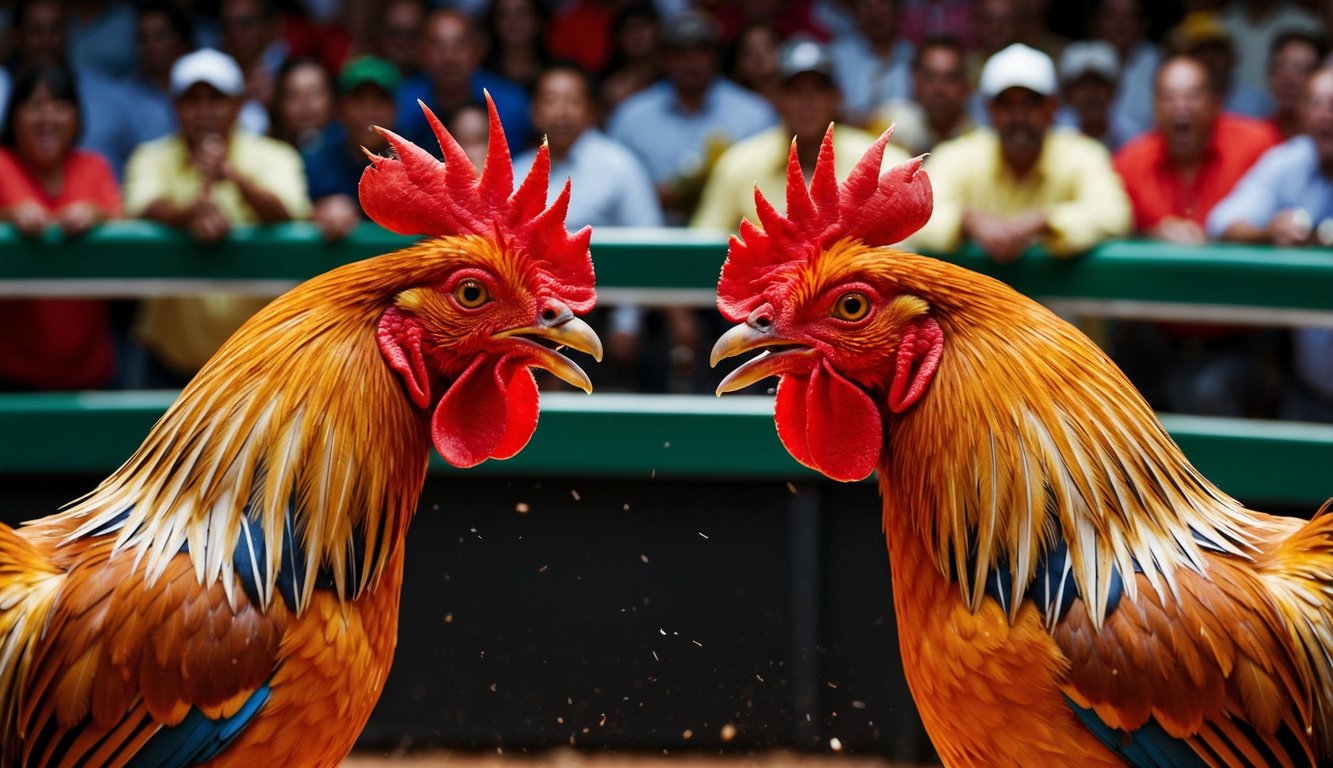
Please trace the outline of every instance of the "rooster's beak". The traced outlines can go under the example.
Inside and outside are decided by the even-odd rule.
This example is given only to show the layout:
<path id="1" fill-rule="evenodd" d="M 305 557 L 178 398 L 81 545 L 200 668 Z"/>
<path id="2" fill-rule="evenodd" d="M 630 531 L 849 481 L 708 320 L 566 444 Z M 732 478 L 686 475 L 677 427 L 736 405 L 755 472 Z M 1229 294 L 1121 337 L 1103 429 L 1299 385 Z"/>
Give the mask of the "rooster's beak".
<path id="1" fill-rule="evenodd" d="M 585 322 L 572 314 L 567 308 L 559 307 L 555 310 L 549 310 L 537 324 L 507 330 L 495 335 L 501 338 L 520 338 L 532 347 L 531 352 L 537 360 L 537 365 L 553 374 L 562 380 L 591 394 L 592 384 L 586 373 L 576 364 L 557 351 L 524 337 L 535 337 L 552 342 L 558 347 L 567 347 L 590 355 L 599 363 L 603 355 L 602 343 L 593 329 Z"/>
<path id="2" fill-rule="evenodd" d="M 815 354 L 813 349 L 774 334 L 770 324 L 756 325 L 748 321 L 732 328 L 722 335 L 714 345 L 710 358 L 710 366 L 715 367 L 721 360 L 764 347 L 781 346 L 785 348 L 777 352 L 766 351 L 743 364 L 724 378 L 716 390 L 717 395 L 742 389 L 769 376 L 779 375 L 794 368 L 791 364 L 796 359 Z"/>

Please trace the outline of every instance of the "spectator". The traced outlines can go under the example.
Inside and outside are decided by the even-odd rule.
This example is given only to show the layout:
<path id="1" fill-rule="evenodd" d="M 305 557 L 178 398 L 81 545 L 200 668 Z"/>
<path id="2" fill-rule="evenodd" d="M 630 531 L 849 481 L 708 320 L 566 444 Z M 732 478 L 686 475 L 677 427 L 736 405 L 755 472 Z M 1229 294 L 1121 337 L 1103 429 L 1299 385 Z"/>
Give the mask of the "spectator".
<path id="1" fill-rule="evenodd" d="M 450 133 L 458 143 L 477 171 L 481 171 L 487 154 L 489 134 L 489 119 L 487 108 L 479 102 L 469 102 L 443 117 L 443 122 Z"/>
<path id="2" fill-rule="evenodd" d="M 140 143 L 163 137 L 177 130 L 174 107 L 170 93 L 170 71 L 175 62 L 193 49 L 193 28 L 189 17 L 173 0 L 153 0 L 140 6 L 137 19 L 136 36 L 139 68 L 128 85 L 131 100 L 127 111 L 135 115 Z"/>
<path id="3" fill-rule="evenodd" d="M 661 78 L 661 24 L 652 3 L 642 0 L 626 4 L 618 14 L 612 29 L 613 53 L 599 88 L 600 118 L 608 115 L 628 97 L 650 86 Z"/>
<path id="4" fill-rule="evenodd" d="M 308 57 L 299 56 L 287 59 L 279 70 L 275 82 L 270 115 L 270 135 L 299 149 L 318 142 L 321 135 L 334 120 L 334 89 L 331 76 L 319 61 Z"/>
<path id="5" fill-rule="evenodd" d="M 776 116 L 766 100 L 718 76 L 719 39 L 716 25 L 707 17 L 693 12 L 680 15 L 667 28 L 664 34 L 666 79 L 629 98 L 609 117 L 609 136 L 632 150 L 644 164 L 655 186 L 669 223 L 683 223 L 693 210 L 711 163 L 726 146 L 775 124 Z"/>
<path id="6" fill-rule="evenodd" d="M 967 63 L 968 83 L 978 83 L 982 68 L 992 56 L 1010 45 L 1021 41 L 1023 12 L 1019 0 L 977 0 L 976 36 L 978 44 L 970 51 Z M 986 103 L 980 92 L 974 89 L 969 104 L 969 112 L 975 124 L 986 125 L 988 118 Z"/>
<path id="7" fill-rule="evenodd" d="M 775 101 L 782 123 L 733 145 L 718 159 L 690 223 L 692 227 L 736 231 L 743 217 L 757 223 L 754 194 L 756 186 L 779 211 L 786 201 L 787 160 L 794 137 L 796 143 L 798 163 L 807 180 L 812 176 L 824 135 L 839 113 L 842 98 L 831 48 L 805 35 L 796 35 L 784 45 L 779 54 L 780 87 Z M 835 174 L 842 180 L 876 140 L 874 136 L 849 125 L 837 125 L 834 132 Z M 689 374 L 699 344 L 691 339 L 689 326 L 675 326 L 674 353 L 678 374 Z M 901 148 L 890 146 L 884 152 L 889 165 L 907 157 Z M 703 327 L 715 318 L 711 313 L 690 318 Z M 695 385 L 706 390 L 703 380 Z"/>
<path id="8" fill-rule="evenodd" d="M 1053 30 L 1048 22 L 1051 0 L 1020 0 L 1017 4 L 1018 12 L 1018 41 L 1046 54 L 1054 61 L 1058 60 L 1064 49 L 1069 44 L 1069 39 Z"/>
<path id="9" fill-rule="evenodd" d="M 903 37 L 917 47 L 929 39 L 947 36 L 957 40 L 965 49 L 975 45 L 974 20 L 976 13 L 975 0 L 903 0 L 900 16 L 900 29 Z"/>
<path id="10" fill-rule="evenodd" d="M 1081 252 L 1107 238 L 1123 236 L 1130 226 L 1130 207 L 1122 185 L 1112 167 L 1109 153 L 1101 144 L 1073 131 L 1052 128 L 1057 104 L 1056 69 L 1048 56 L 1023 44 L 1015 44 L 994 55 L 983 69 L 978 87 L 987 104 L 992 128 L 978 128 L 961 137 L 938 145 L 926 165 L 934 186 L 935 206 L 932 218 L 916 237 L 914 245 L 930 250 L 953 251 L 967 238 L 974 240 L 996 263 L 1016 260 L 1028 246 L 1040 242 L 1056 257 Z"/>
<path id="11" fill-rule="evenodd" d="M 777 29 L 782 40 L 798 34 L 824 41 L 830 38 L 829 32 L 812 14 L 812 0 L 741 0 L 730 2 L 715 0 L 705 0 L 695 5 L 705 11 L 719 23 L 722 39 L 728 42 L 733 42 L 742 29 L 754 24 L 770 25 Z"/>
<path id="12" fill-rule="evenodd" d="M 353 9 L 342 0 L 286 0 L 280 17 L 281 27 L 281 44 L 287 57 L 304 57 L 316 60 L 329 72 L 338 72 L 349 55 L 354 40 L 345 22 L 361 20 L 359 9 Z"/>
<path id="13" fill-rule="evenodd" d="M 1127 145 L 1115 158 L 1116 168 L 1124 182 L 1134 210 L 1135 231 L 1148 237 L 1178 244 L 1198 244 L 1207 241 L 1203 225 L 1214 206 L 1227 195 L 1250 166 L 1279 139 L 1274 129 L 1259 120 L 1222 113 L 1220 99 L 1203 64 L 1185 55 L 1168 58 L 1157 75 L 1155 102 L 1157 128 Z M 1242 327 L 1171 323 L 1121 323 L 1115 332 L 1111 353 L 1154 408 L 1175 412 L 1250 417 L 1268 409 L 1275 394 L 1276 367 L 1272 358 L 1273 334 Z"/>
<path id="14" fill-rule="evenodd" d="M 359 205 L 358 185 L 367 161 L 362 148 L 382 155 L 388 148 L 387 140 L 372 126 L 393 129 L 396 113 L 396 93 L 400 80 L 397 67 L 387 60 L 371 56 L 350 59 L 340 74 L 337 83 L 337 120 L 326 127 L 314 141 L 300 148 L 310 197 L 314 204 L 312 218 L 326 240 L 339 240 L 351 232 L 365 217 Z"/>
<path id="15" fill-rule="evenodd" d="M 1111 110 L 1113 119 L 1131 128 L 1131 135 L 1139 135 L 1153 126 L 1153 80 L 1162 58 L 1158 46 L 1146 37 L 1147 22 L 1144 15 L 1143 0 L 1099 0 L 1092 16 L 1092 31 L 1095 39 L 1106 41 L 1114 47 L 1121 65 L 1117 92 Z"/>
<path id="16" fill-rule="evenodd" d="M 115 178 L 106 160 L 94 153 L 74 147 L 82 125 L 73 73 L 61 66 L 34 66 L 18 75 L 0 135 L 0 220 L 12 222 L 22 236 L 38 236 L 49 226 L 59 227 L 68 238 L 81 235 L 100 222 L 120 215 L 120 201 Z M 101 387 L 110 381 L 116 365 L 106 301 L 59 299 L 0 300 L 0 389 L 80 389 Z"/>
<path id="17" fill-rule="evenodd" d="M 778 53 L 785 39 L 778 28 L 770 22 L 750 22 L 738 32 L 728 48 L 726 69 L 732 81 L 762 96 L 772 104 L 776 103 L 777 93 L 781 84 L 781 76 L 778 70 Z"/>
<path id="18" fill-rule="evenodd" d="M 843 96 L 843 116 L 846 121 L 859 126 L 868 125 L 876 109 L 891 100 L 910 97 L 910 67 L 914 52 L 913 45 L 898 34 L 898 0 L 851 0 L 851 10 L 856 22 L 856 30 L 835 39 L 831 49 L 839 86 Z"/>
<path id="19" fill-rule="evenodd" d="M 598 74 L 606 70 L 614 53 L 614 38 L 612 33 L 623 4 L 622 0 L 572 0 L 561 5 L 554 15 L 546 29 L 546 42 L 551 55 L 556 58 L 575 62 L 586 72 Z"/>
<path id="20" fill-rule="evenodd" d="M 736 231 L 742 218 L 756 221 L 754 190 L 756 185 L 767 199 L 781 210 L 785 201 L 787 159 L 792 140 L 796 140 L 799 162 L 807 180 L 813 172 L 824 134 L 838 114 L 842 95 L 836 83 L 834 62 L 828 47 L 806 36 L 797 36 L 784 45 L 780 53 L 780 87 L 776 102 L 782 123 L 730 146 L 718 160 L 704 190 L 700 204 L 690 222 L 692 227 Z M 840 125 L 835 128 L 834 143 L 837 176 L 844 177 L 874 142 L 875 136 L 847 125 Z M 891 146 L 885 153 L 889 163 L 907 158 L 907 152 Z"/>
<path id="21" fill-rule="evenodd" d="M 533 98 L 533 123 L 538 132 L 546 136 L 550 154 L 552 179 L 570 179 L 571 189 L 566 223 L 571 230 L 585 226 L 655 227 L 663 225 L 662 213 L 650 179 L 635 155 L 600 132 L 595 125 L 596 112 L 587 76 L 573 65 L 556 65 L 539 76 Z M 615 387 L 652 391 L 665 389 L 666 372 L 653 362 L 667 359 L 664 353 L 645 360 L 641 355 L 642 312 L 635 306 L 613 307 L 604 322 L 608 365 L 616 381 L 605 383 Z M 528 151 L 515 159 L 515 177 L 525 177 L 535 160 L 536 151 Z M 553 183 L 548 190 L 551 201 L 560 192 L 561 186 Z M 690 310 L 677 308 L 666 310 L 667 317 Z"/>
<path id="22" fill-rule="evenodd" d="M 76 0 L 70 3 L 69 56 L 71 65 L 79 72 L 94 72 L 106 79 L 121 80 L 129 78 L 136 71 L 135 44 L 136 11 L 130 3 L 117 0 Z"/>
<path id="23" fill-rule="evenodd" d="M 1119 60 L 1114 48 L 1104 41 L 1078 41 L 1066 46 L 1060 58 L 1059 72 L 1061 80 L 1064 105 L 1057 114 L 1056 125 L 1078 129 L 1086 136 L 1099 141 L 1113 152 L 1137 134 L 1133 126 L 1123 123 L 1111 108 L 1119 79 Z"/>
<path id="24" fill-rule="evenodd" d="M 221 51 L 231 56 L 241 68 L 245 78 L 245 102 L 238 119 L 241 128 L 264 135 L 270 131 L 268 106 L 272 103 L 277 75 L 288 54 L 287 47 L 281 38 L 281 19 L 273 7 L 273 0 L 220 0 L 218 15 Z"/>
<path id="25" fill-rule="evenodd" d="M 1022 10 L 1017 0 L 978 0 L 976 8 L 976 46 L 972 48 L 968 66 L 970 82 L 977 82 L 982 68 L 992 56 L 1012 44 L 1020 41 L 1022 30 Z"/>
<path id="26" fill-rule="evenodd" d="M 1324 34 L 1323 25 L 1315 13 L 1288 0 L 1232 0 L 1225 4 L 1218 16 L 1219 22 L 1228 32 L 1234 43 L 1236 59 L 1236 80 L 1248 88 L 1263 91 L 1268 85 L 1267 73 L 1273 43 L 1279 35 L 1289 31 L 1298 30 L 1317 35 Z"/>
<path id="27" fill-rule="evenodd" d="M 572 231 L 585 225 L 606 226 L 662 226 L 662 214 L 646 171 L 633 153 L 598 130 L 588 77 L 572 64 L 552 66 L 538 78 L 532 109 L 533 125 L 547 140 L 552 165 L 551 177 L 558 180 L 567 177 L 572 180 L 571 195 L 566 221 Z M 535 150 L 529 150 L 515 159 L 515 177 L 524 177 L 535 159 Z M 560 184 L 552 184 L 549 191 L 552 201 L 560 190 Z"/>
<path id="28" fill-rule="evenodd" d="M 1272 110 L 1271 98 L 1263 90 L 1243 83 L 1235 76 L 1236 58 L 1235 44 L 1231 35 L 1218 19 L 1215 13 L 1207 11 L 1196 11 L 1188 14 L 1173 28 L 1169 36 L 1171 52 L 1193 56 L 1204 64 L 1214 82 L 1214 88 L 1223 95 L 1224 108 L 1228 111 L 1259 118 L 1267 116 Z"/>
<path id="29" fill-rule="evenodd" d="M 487 69 L 523 87 L 526 92 L 531 93 L 538 77 L 551 60 L 542 35 L 549 20 L 546 8 L 540 0 L 491 0 L 484 24 L 489 42 L 488 51 L 484 64 Z"/>
<path id="30" fill-rule="evenodd" d="M 131 98 L 126 87 L 93 71 L 83 72 L 76 69 L 75 75 L 79 82 L 80 112 L 84 126 L 79 146 L 95 151 L 106 158 L 117 173 L 140 139 L 138 128 L 126 107 Z M 15 55 L 10 64 L 10 72 L 33 66 L 65 66 L 68 60 L 67 35 L 69 21 L 65 4 L 56 0 L 19 0 L 14 9 L 13 43 Z"/>
<path id="31" fill-rule="evenodd" d="M 379 57 L 393 62 L 399 69 L 401 76 L 405 78 L 415 75 L 418 70 L 416 56 L 418 39 L 424 26 L 427 10 L 425 0 L 387 0 L 377 18 L 377 28 L 373 38 L 372 52 Z"/>
<path id="32" fill-rule="evenodd" d="M 966 54 L 958 41 L 950 36 L 925 39 L 917 49 L 912 66 L 913 98 L 893 100 L 881 107 L 871 125 L 872 132 L 881 133 L 890 126 L 895 126 L 891 141 L 913 155 L 928 153 L 939 142 L 962 135 L 976 125 L 968 109 L 971 89 L 966 70 Z"/>
<path id="33" fill-rule="evenodd" d="M 127 165 L 124 192 L 126 213 L 186 231 L 197 242 L 214 242 L 226 237 L 235 225 L 275 223 L 308 216 L 310 207 L 299 155 L 288 145 L 238 128 L 237 121 L 245 91 L 245 78 L 235 61 L 214 49 L 202 49 L 179 59 L 172 70 L 171 84 L 180 131 L 137 148 Z M 170 386 L 184 384 L 242 322 L 268 301 L 262 298 L 215 295 L 149 299 L 143 305 L 137 333 L 152 356 L 144 376 L 145 383 Z"/>
<path id="34" fill-rule="evenodd" d="M 1274 111 L 1268 118 L 1284 139 L 1292 137 L 1300 131 L 1300 111 L 1307 79 L 1328 54 L 1328 44 L 1323 36 L 1299 30 L 1293 30 L 1281 34 L 1274 39 L 1269 61 L 1269 91 L 1274 104 Z"/>
<path id="35" fill-rule="evenodd" d="M 1333 69 L 1322 67 L 1308 78 L 1302 112 L 1305 134 L 1294 137 L 1268 151 L 1243 177 L 1232 192 L 1214 208 L 1207 221 L 1209 235 L 1234 242 L 1269 243 L 1281 246 L 1333 245 L 1333 158 Z M 1293 332 L 1291 381 L 1284 391 L 1278 413 L 1283 418 L 1304 420 L 1333 421 L 1333 332 L 1325 328 L 1301 328 Z"/>
<path id="36" fill-rule="evenodd" d="M 439 10 L 428 15 L 419 40 L 418 59 L 422 71 L 404 82 L 399 90 L 397 121 L 402 135 L 423 147 L 437 147 L 434 136 L 417 102 L 423 101 L 439 114 L 448 114 L 468 103 L 482 103 L 484 91 L 488 91 L 503 122 L 511 151 L 525 145 L 531 133 L 528 95 L 519 85 L 481 68 L 481 62 L 485 52 L 485 41 L 473 19 L 457 11 Z"/>
<path id="37" fill-rule="evenodd" d="M 1124 182 L 1134 211 L 1134 230 L 1149 237 L 1182 244 L 1198 244 L 1207 241 L 1203 226 L 1211 209 L 1226 195 L 1254 162 L 1279 140 L 1276 132 L 1260 121 L 1222 112 L 1220 99 L 1203 64 L 1188 56 L 1174 56 L 1165 62 L 1157 75 L 1155 100 L 1156 128 L 1131 142 L 1115 158 L 1115 168 Z"/>
<path id="38" fill-rule="evenodd" d="M 1266 152 L 1242 178 L 1228 196 L 1219 202 L 1207 218 L 1206 229 L 1210 237 L 1236 242 L 1269 243 L 1281 246 L 1304 246 L 1318 242 L 1321 235 L 1333 245 L 1333 224 L 1324 225 L 1326 221 L 1333 222 L 1333 70 L 1325 67 L 1316 71 L 1307 82 L 1302 114 L 1306 133 L 1292 138 Z"/>

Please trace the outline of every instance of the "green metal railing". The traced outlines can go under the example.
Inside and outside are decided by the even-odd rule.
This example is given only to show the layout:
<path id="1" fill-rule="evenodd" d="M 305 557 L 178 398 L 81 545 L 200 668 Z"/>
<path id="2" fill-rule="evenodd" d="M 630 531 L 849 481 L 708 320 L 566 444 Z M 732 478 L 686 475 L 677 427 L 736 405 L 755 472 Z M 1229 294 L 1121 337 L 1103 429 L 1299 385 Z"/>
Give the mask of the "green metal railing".
<path id="1" fill-rule="evenodd" d="M 1238 322 L 1333 325 L 1333 252 L 1224 246 L 1190 248 L 1126 241 L 1109 243 L 1078 259 L 1054 260 L 1034 252 L 1013 265 L 995 266 L 974 250 L 945 257 L 1008 282 L 1021 291 L 1071 311 L 1109 315 L 1204 318 Z M 0 296 L 47 295 L 132 296 L 188 292 L 203 287 L 274 293 L 331 267 L 401 247 L 413 241 L 367 224 L 337 245 L 323 242 L 308 223 L 239 231 L 225 243 L 200 247 L 178 234 L 141 221 L 110 224 L 77 241 L 66 241 L 54 234 L 28 241 L 0 225 Z M 643 477 L 789 478 L 801 482 L 816 477 L 791 459 L 775 438 L 770 398 L 735 396 L 721 400 L 706 396 L 574 395 L 555 393 L 544 396 L 542 421 L 530 446 L 512 461 L 486 463 L 471 471 L 509 475 L 559 474 Z M 0 393 L 0 473 L 100 473 L 119 465 L 175 396 L 164 392 Z M 1191 459 L 1225 490 L 1243 499 L 1313 506 L 1333 493 L 1333 426 L 1166 415 L 1164 422 Z M 723 234 L 602 229 L 595 232 L 593 246 L 600 300 L 710 305 L 726 242 Z M 435 471 L 452 472 L 436 459 Z"/>

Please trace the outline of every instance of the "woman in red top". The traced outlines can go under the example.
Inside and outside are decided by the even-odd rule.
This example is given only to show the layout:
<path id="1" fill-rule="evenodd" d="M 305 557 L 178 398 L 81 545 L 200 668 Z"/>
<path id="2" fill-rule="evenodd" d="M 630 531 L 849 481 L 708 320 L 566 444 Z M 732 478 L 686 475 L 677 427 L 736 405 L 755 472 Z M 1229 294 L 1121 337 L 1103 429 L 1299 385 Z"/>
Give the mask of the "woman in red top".
<path id="1" fill-rule="evenodd" d="M 74 147 L 82 127 L 75 81 L 68 68 L 46 66 L 22 70 L 15 79 L 0 139 L 0 221 L 11 222 L 22 236 L 37 237 L 50 227 L 58 228 L 66 238 L 81 235 L 108 218 L 120 216 L 121 207 L 117 183 L 108 163 L 100 155 Z M 58 299 L 0 301 L 0 389 L 80 389 L 104 386 L 115 372 L 115 353 L 105 301 Z"/>

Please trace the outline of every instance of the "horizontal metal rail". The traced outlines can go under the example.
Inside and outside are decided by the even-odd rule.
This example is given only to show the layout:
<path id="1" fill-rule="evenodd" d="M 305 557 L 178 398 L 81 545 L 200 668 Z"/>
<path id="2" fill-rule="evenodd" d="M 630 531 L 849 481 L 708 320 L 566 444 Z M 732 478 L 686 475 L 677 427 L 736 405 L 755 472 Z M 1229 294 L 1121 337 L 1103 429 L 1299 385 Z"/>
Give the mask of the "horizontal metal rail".
<path id="1" fill-rule="evenodd" d="M 513 460 L 486 462 L 466 472 L 510 476 L 600 476 L 644 480 L 675 478 L 762 479 L 808 482 L 820 476 L 796 463 L 778 442 L 773 422 L 773 400 L 765 396 L 699 396 L 547 393 L 543 395 L 541 422 L 530 444 Z M 123 463 L 176 396 L 176 392 L 0 393 L 0 474 L 102 474 Z M 1166 415 L 1162 422 L 1200 470 L 1227 492 L 1244 499 L 1313 509 L 1333 493 L 1333 425 L 1324 425 Z M 432 472 L 460 473 L 433 456 Z"/>

